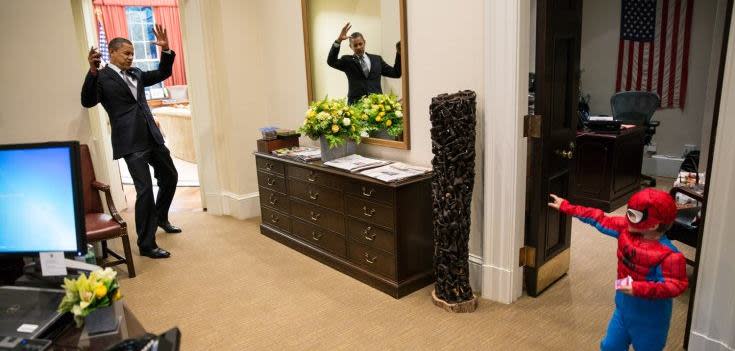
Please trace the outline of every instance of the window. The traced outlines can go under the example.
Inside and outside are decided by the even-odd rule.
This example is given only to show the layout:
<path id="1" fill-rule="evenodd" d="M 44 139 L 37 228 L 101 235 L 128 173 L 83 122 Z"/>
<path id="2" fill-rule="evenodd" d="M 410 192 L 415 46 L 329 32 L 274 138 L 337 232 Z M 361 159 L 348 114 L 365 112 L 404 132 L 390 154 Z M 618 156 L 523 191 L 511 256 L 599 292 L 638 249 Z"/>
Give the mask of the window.
<path id="1" fill-rule="evenodd" d="M 137 67 L 144 71 L 157 69 L 159 62 L 157 47 L 155 44 L 155 37 L 153 29 L 155 24 L 153 15 L 153 11 L 151 7 L 130 6 L 125 8 L 129 37 L 133 44 L 134 48 L 134 59 L 133 66 Z M 163 98 L 163 82 L 145 88 L 147 98 Z"/>

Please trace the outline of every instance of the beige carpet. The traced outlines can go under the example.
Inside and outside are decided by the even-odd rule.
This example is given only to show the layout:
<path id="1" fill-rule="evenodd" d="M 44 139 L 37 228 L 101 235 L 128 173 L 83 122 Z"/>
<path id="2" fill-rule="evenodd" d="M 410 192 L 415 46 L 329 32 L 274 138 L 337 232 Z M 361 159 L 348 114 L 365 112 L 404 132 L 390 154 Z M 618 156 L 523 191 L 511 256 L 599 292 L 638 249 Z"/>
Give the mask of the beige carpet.
<path id="1" fill-rule="evenodd" d="M 121 268 L 121 283 L 125 301 L 148 331 L 160 332 L 177 325 L 182 332 L 183 350 L 527 350 L 597 350 L 613 308 L 613 283 L 616 267 L 615 242 L 576 220 L 573 229 L 571 272 L 538 298 L 523 297 L 511 306 L 482 300 L 477 312 L 469 314 L 452 314 L 433 306 L 430 298 L 431 286 L 397 300 L 315 261 L 260 234 L 257 220 L 240 221 L 229 217 L 212 216 L 192 205 L 190 195 L 180 194 L 171 216 L 172 222 L 184 228 L 184 234 L 172 235 L 159 231 L 158 244 L 172 252 L 172 259 L 154 260 L 136 256 L 138 277 L 129 280 Z M 674 314 L 667 349 L 681 350 L 688 297 L 686 293 L 674 301 Z M 133 224 L 132 211 L 122 215 Z"/>

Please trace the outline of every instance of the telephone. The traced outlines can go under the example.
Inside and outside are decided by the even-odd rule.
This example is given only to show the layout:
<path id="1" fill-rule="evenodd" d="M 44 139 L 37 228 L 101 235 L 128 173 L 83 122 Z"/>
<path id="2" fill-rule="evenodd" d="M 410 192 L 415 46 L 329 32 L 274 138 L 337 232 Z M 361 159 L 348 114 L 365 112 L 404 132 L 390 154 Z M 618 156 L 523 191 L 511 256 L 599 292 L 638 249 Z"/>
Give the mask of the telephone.
<path id="1" fill-rule="evenodd" d="M 178 328 L 175 327 L 159 335 L 147 333 L 139 338 L 135 338 L 127 339 L 107 349 L 106 351 L 146 351 L 150 350 L 165 351 L 178 351 L 180 346 L 180 340 L 181 334 Z"/>

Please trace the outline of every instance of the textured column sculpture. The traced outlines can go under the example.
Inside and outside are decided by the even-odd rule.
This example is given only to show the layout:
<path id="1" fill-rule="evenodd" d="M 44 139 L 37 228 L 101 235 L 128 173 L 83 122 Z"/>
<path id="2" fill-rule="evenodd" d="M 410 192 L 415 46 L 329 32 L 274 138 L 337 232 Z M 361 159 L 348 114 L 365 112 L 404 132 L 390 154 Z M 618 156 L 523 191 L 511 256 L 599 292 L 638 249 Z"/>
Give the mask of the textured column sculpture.
<path id="1" fill-rule="evenodd" d="M 469 283 L 468 245 L 471 219 L 471 203 L 475 172 L 475 163 L 476 94 L 472 91 L 462 91 L 452 94 L 443 94 L 433 98 L 430 107 L 431 130 L 434 177 L 432 183 L 434 252 L 434 267 L 436 280 L 433 298 L 436 305 L 455 312 L 473 312 L 477 305 L 477 300 Z"/>

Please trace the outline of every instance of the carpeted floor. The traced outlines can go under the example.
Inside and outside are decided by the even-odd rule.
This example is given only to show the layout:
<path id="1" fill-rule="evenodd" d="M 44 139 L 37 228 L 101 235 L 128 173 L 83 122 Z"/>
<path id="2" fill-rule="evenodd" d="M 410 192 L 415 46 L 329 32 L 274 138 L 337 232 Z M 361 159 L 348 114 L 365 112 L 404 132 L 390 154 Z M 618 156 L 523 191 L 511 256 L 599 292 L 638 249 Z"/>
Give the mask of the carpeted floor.
<path id="1" fill-rule="evenodd" d="M 227 217 L 211 216 L 197 206 L 198 192 L 178 193 L 171 215 L 172 222 L 184 228 L 183 234 L 158 233 L 158 244 L 173 253 L 169 260 L 154 260 L 135 255 L 138 277 L 128 280 L 123 267 L 120 275 L 124 300 L 145 327 L 151 332 L 160 332 L 177 325 L 182 332 L 183 350 L 569 350 L 597 350 L 613 308 L 613 284 L 616 266 L 615 241 L 576 220 L 573 226 L 571 268 L 568 274 L 538 298 L 523 297 L 513 304 L 507 305 L 481 300 L 478 310 L 470 314 L 451 314 L 434 306 L 430 299 L 431 286 L 397 300 L 259 234 L 259 219 L 243 221 Z M 667 349 L 681 350 L 688 298 L 687 293 L 675 300 L 673 317 Z M 123 215 L 133 226 L 132 205 Z"/>

